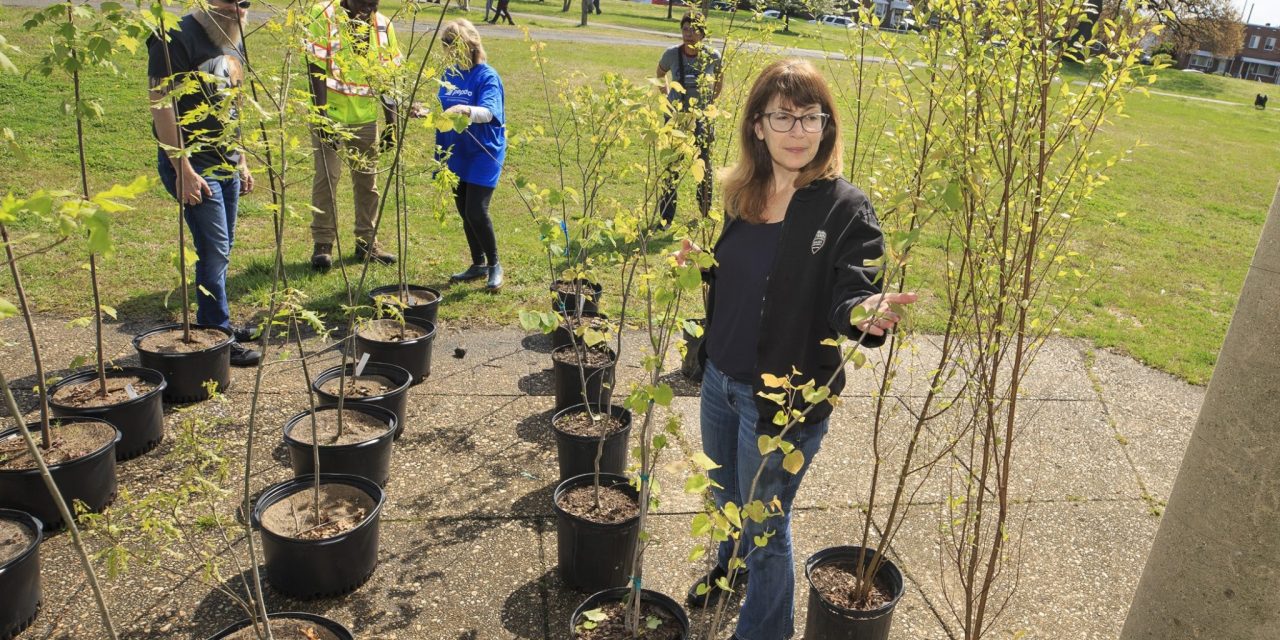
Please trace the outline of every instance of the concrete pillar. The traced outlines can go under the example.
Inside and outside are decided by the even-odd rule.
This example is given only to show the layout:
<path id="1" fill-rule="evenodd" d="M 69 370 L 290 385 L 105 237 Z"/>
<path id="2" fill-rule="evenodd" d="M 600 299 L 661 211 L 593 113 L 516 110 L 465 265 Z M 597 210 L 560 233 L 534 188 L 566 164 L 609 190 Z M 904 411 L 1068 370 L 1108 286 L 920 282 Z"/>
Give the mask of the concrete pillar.
<path id="1" fill-rule="evenodd" d="M 1272 204 L 1171 495 L 1122 631 L 1121 640 L 1176 640 L 1194 638 L 1232 640 L 1273 640 L 1280 636 L 1280 190 Z M 1202 260 L 1215 260 L 1215 256 L 1196 256 Z"/>

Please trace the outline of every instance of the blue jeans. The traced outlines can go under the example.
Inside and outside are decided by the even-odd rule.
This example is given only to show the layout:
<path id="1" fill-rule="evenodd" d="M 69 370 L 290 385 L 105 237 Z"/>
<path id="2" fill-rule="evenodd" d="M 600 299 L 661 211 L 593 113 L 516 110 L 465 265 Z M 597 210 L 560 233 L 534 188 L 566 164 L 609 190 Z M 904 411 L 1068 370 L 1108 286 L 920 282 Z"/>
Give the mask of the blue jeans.
<path id="1" fill-rule="evenodd" d="M 197 304 L 196 320 L 198 324 L 230 328 L 230 316 L 225 284 L 230 254 L 233 245 L 241 178 L 234 172 L 228 177 L 204 177 L 213 195 L 204 195 L 200 204 L 183 206 L 184 215 L 197 255 L 195 283 Z M 177 173 L 163 151 L 158 151 L 158 172 L 164 188 L 177 199 Z M 207 293 L 199 290 L 201 286 Z M 197 167 L 197 172 L 204 173 Z"/>
<path id="2" fill-rule="evenodd" d="M 713 490 L 713 497 L 720 507 L 730 500 L 740 506 L 755 499 L 768 503 L 776 496 L 782 504 L 783 515 L 769 518 L 758 524 L 743 518 L 746 527 L 738 554 L 745 554 L 749 581 L 736 630 L 737 636 L 744 640 L 783 640 L 794 635 L 794 562 L 790 530 L 791 508 L 800 484 L 819 449 L 828 427 L 828 421 L 794 426 L 785 438 L 804 453 L 805 465 L 794 475 L 782 468 L 782 453 L 775 451 L 769 455 L 753 496 L 745 495 L 762 460 L 757 443 L 758 412 L 751 385 L 728 377 L 708 359 L 705 367 L 700 406 L 701 429 L 704 452 L 721 467 L 710 472 L 710 478 L 723 488 Z M 734 542 L 730 541 L 719 545 L 717 560 L 721 567 L 728 568 Z M 766 546 L 755 548 L 751 540 L 768 531 L 774 531 Z"/>

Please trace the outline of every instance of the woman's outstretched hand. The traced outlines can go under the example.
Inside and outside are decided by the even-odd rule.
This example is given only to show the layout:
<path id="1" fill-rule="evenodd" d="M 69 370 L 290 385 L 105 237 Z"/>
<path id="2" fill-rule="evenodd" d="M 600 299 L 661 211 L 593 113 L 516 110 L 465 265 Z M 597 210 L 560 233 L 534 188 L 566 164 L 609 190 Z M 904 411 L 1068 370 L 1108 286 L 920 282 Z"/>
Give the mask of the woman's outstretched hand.
<path id="1" fill-rule="evenodd" d="M 677 265 L 682 267 L 686 264 L 689 254 L 702 251 L 701 247 L 688 238 L 683 238 L 681 244 L 681 246 L 673 255 Z"/>
<path id="2" fill-rule="evenodd" d="M 882 336 L 894 328 L 901 318 L 900 314 L 893 310 L 893 305 L 907 305 L 918 301 L 918 295 L 913 292 L 903 292 L 901 293 L 886 293 L 872 295 L 862 302 L 859 306 L 867 312 L 868 316 L 856 325 L 859 330 L 867 334 L 875 336 Z"/>

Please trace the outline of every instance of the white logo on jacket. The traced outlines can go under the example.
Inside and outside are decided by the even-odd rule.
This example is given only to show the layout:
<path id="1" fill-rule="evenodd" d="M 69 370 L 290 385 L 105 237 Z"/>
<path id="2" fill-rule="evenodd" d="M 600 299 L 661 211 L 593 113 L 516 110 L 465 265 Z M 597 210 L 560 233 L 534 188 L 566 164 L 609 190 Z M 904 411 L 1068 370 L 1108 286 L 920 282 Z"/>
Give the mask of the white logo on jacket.
<path id="1" fill-rule="evenodd" d="M 825 230 L 819 229 L 811 242 L 811 254 L 817 255 L 815 254 L 822 249 L 825 244 L 827 234 Z"/>

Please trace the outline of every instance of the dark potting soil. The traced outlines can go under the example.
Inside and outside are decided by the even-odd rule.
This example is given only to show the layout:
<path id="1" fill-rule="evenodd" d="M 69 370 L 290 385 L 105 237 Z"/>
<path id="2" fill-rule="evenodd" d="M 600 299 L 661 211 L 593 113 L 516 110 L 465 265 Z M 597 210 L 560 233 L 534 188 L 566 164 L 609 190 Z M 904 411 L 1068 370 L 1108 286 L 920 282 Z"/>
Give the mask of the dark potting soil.
<path id="1" fill-rule="evenodd" d="M 580 518 L 602 524 L 611 524 L 622 523 L 638 516 L 639 508 L 635 500 L 624 491 L 611 487 L 600 487 L 600 509 L 595 507 L 595 491 L 592 484 L 569 489 L 559 497 L 558 504 L 563 510 Z"/>
<path id="2" fill-rule="evenodd" d="M 338 436 L 338 424 L 339 410 L 333 409 L 314 412 L 317 436 L 321 445 L 343 445 L 360 443 L 375 439 L 387 432 L 389 425 L 373 416 L 362 412 L 348 409 L 342 409 L 342 434 Z M 305 417 L 290 430 L 290 436 L 295 440 L 308 444 L 312 443 L 311 418 Z"/>
<path id="3" fill-rule="evenodd" d="M 357 330 L 358 334 L 367 339 L 382 342 L 404 342 L 423 337 L 426 333 L 407 325 L 402 325 L 397 320 L 384 319 L 374 321 L 363 326 Z"/>
<path id="4" fill-rule="evenodd" d="M 217 330 L 192 328 L 190 333 L 191 342 L 183 342 L 181 328 L 149 334 L 138 344 L 142 350 L 152 353 L 189 353 L 202 351 L 216 347 L 230 340 L 229 336 Z"/>
<path id="5" fill-rule="evenodd" d="M 394 390 L 396 386 L 391 380 L 383 376 L 373 375 L 363 375 L 356 377 L 347 377 L 343 389 L 346 398 L 364 398 L 382 396 Z M 343 384 L 340 378 L 332 378 L 321 385 L 321 390 L 325 393 L 335 397 L 339 395 L 339 387 Z"/>
<path id="6" fill-rule="evenodd" d="M 40 451 L 46 463 L 51 466 L 79 458 L 97 451 L 114 438 L 116 433 L 110 425 L 100 422 L 87 422 L 61 423 L 54 419 L 52 423 L 52 448 Z M 25 443 L 20 434 L 16 433 L 0 442 L 0 470 L 28 470 L 36 468 L 36 464 L 30 456 Z M 39 446 L 41 435 L 33 430 L 32 435 Z"/>
<path id="7" fill-rule="evenodd" d="M 358 526 L 376 506 L 374 500 L 358 488 L 350 485 L 334 483 L 320 485 L 320 521 L 316 520 L 311 486 L 271 505 L 264 510 L 261 523 L 265 529 L 283 537 L 306 540 L 319 540 L 337 536 Z"/>
<path id="8" fill-rule="evenodd" d="M 561 293 L 571 295 L 582 295 L 591 296 L 595 294 L 594 288 L 584 283 L 578 282 L 555 282 L 552 286 L 552 290 Z"/>
<path id="9" fill-rule="evenodd" d="M 271 626 L 272 636 L 277 640 L 338 640 L 338 636 L 327 629 L 309 621 L 285 619 L 287 620 L 271 620 Z M 226 640 L 258 640 L 259 636 L 252 625 L 226 636 Z"/>
<path id="10" fill-rule="evenodd" d="M 569 318 L 562 320 L 561 324 L 567 330 L 582 326 L 601 332 L 607 332 L 610 328 L 609 321 L 605 319 L 594 316 L 587 316 L 579 319 Z"/>
<path id="11" fill-rule="evenodd" d="M 605 616 L 604 620 L 597 622 L 595 628 L 587 629 L 583 627 L 581 618 L 574 621 L 575 636 L 576 640 L 631 640 L 634 636 L 625 629 L 626 606 L 620 602 L 606 604 L 593 611 L 597 611 Z M 641 637 L 647 640 L 679 640 L 681 636 L 681 629 L 676 619 L 664 609 L 646 602 L 642 602 L 640 626 L 642 631 Z M 654 629 L 647 629 L 647 622 L 650 617 L 660 620 Z"/>
<path id="12" fill-rule="evenodd" d="M 393 304 L 393 300 L 398 299 L 405 305 L 409 307 L 423 306 L 434 302 L 439 298 L 433 293 L 428 291 L 412 290 L 412 289 L 403 294 L 398 293 L 394 295 L 389 295 L 385 294 L 377 296 L 380 301 L 384 299 Z"/>
<path id="13" fill-rule="evenodd" d="M 552 424 L 557 430 L 567 434 L 585 437 L 600 437 L 603 429 L 605 436 L 621 431 L 624 425 L 621 420 L 609 413 L 596 413 L 594 421 L 588 412 L 582 411 L 562 416 Z"/>
<path id="14" fill-rule="evenodd" d="M 34 533 L 25 526 L 13 521 L 0 519 L 0 565 L 4 564 L 23 553 L 34 540 Z"/>
<path id="15" fill-rule="evenodd" d="M 883 582 L 877 579 L 865 601 L 859 601 L 856 597 L 857 579 L 853 562 L 837 562 L 821 565 L 810 572 L 810 580 L 825 601 L 848 610 L 868 611 L 877 609 L 888 603 L 891 598 L 891 591 Z"/>
<path id="16" fill-rule="evenodd" d="M 155 387 L 138 377 L 129 376 L 125 377 L 111 377 L 106 380 L 107 392 L 105 396 L 99 394 L 100 387 L 97 379 L 60 388 L 53 396 L 53 400 L 62 405 L 80 408 L 100 407 L 117 405 L 150 392 Z M 130 396 L 128 388 L 132 388 L 134 395 Z"/>
<path id="17" fill-rule="evenodd" d="M 588 348 L 582 350 L 585 355 L 583 364 L 587 367 L 599 369 L 606 367 L 615 361 L 612 353 L 602 348 Z M 560 363 L 577 366 L 579 362 L 578 353 L 572 344 L 556 350 L 552 356 L 555 361 Z"/>

